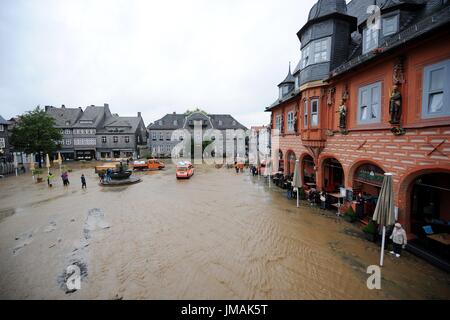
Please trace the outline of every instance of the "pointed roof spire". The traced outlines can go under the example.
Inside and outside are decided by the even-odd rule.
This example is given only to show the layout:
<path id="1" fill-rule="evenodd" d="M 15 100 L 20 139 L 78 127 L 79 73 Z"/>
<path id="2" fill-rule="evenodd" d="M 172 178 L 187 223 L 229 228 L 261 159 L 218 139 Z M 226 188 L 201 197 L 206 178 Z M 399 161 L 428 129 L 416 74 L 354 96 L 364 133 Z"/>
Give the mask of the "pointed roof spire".
<path id="1" fill-rule="evenodd" d="M 289 69 L 288 74 L 284 80 L 278 85 L 280 86 L 285 84 L 294 83 L 295 83 L 295 79 L 292 74 L 291 71 L 291 62 L 289 62 Z"/>

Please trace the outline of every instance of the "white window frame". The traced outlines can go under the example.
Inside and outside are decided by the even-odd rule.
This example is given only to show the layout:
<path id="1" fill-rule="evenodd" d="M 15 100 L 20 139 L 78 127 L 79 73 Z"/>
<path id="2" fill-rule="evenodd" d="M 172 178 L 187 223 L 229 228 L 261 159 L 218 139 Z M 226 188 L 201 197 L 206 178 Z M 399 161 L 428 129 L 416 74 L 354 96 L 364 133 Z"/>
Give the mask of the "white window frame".
<path id="1" fill-rule="evenodd" d="M 72 145 L 72 140 L 70 139 L 65 139 L 64 142 L 64 144 L 68 146 L 71 145 Z"/>
<path id="2" fill-rule="evenodd" d="M 124 139 L 125 143 L 128 143 L 126 144 L 130 143 L 130 137 L 129 136 L 125 136 Z"/>
<path id="3" fill-rule="evenodd" d="M 6 148 L 6 142 L 5 138 L 0 138 L 0 148 Z"/>
<path id="4" fill-rule="evenodd" d="M 383 36 L 387 36 L 392 35 L 398 32 L 399 28 L 399 16 L 400 15 L 397 14 L 388 16 L 382 18 L 382 24 Z M 393 25 L 394 29 L 393 30 L 388 32 L 387 29 L 387 23 L 391 21 L 393 21 Z"/>
<path id="5" fill-rule="evenodd" d="M 293 132 L 295 128 L 294 127 L 294 113 L 293 111 L 289 111 L 287 114 L 287 124 L 288 130 L 289 132 Z"/>
<path id="6" fill-rule="evenodd" d="M 361 87 L 359 88 L 358 93 L 358 98 L 357 123 L 360 124 L 379 123 L 381 120 L 381 115 L 382 105 L 381 107 L 382 99 L 382 82 L 375 82 L 375 83 Z M 368 119 L 361 119 L 362 113 L 362 107 L 366 107 L 370 115 L 376 115 Z M 368 97 L 367 106 L 362 105 L 362 99 L 364 91 L 368 91 Z M 375 101 L 374 94 L 378 89 L 378 99 L 379 100 Z"/>
<path id="7" fill-rule="evenodd" d="M 107 143 L 107 137 L 106 136 L 102 136 L 102 142 L 103 144 Z"/>
<path id="8" fill-rule="evenodd" d="M 450 116 L 450 90 L 449 86 L 450 80 L 450 59 L 431 65 L 425 67 L 423 73 L 423 86 L 422 93 L 423 91 L 422 102 L 422 118 L 430 118 L 443 117 Z M 441 112 L 432 113 L 429 111 L 430 99 L 430 95 L 442 93 L 443 97 L 443 107 Z M 442 69 L 444 74 L 444 78 L 443 83 L 444 85 L 442 89 L 431 90 L 431 73 L 440 69 Z"/>
<path id="9" fill-rule="evenodd" d="M 4 132 L 5 131 L 4 126 L 3 124 L 0 124 L 0 132 Z"/>
<path id="10" fill-rule="evenodd" d="M 304 107 L 303 118 L 303 122 L 304 128 L 307 128 L 308 126 L 308 101 L 306 98 L 304 101 Z"/>
<path id="11" fill-rule="evenodd" d="M 375 27 L 366 27 L 363 31 L 363 54 L 370 52 L 370 51 L 375 49 L 378 47 L 379 39 L 379 31 L 380 30 Z M 367 37 L 370 36 L 370 38 Z"/>
<path id="12" fill-rule="evenodd" d="M 155 141 L 157 140 L 157 133 L 153 131 L 152 134 L 152 140 Z"/>
<path id="13" fill-rule="evenodd" d="M 303 69 L 310 65 L 320 63 L 329 62 L 331 57 L 331 37 L 326 37 L 312 41 L 306 46 L 302 50 L 301 65 L 301 69 Z"/>
<path id="14" fill-rule="evenodd" d="M 319 125 L 319 100 L 318 98 L 315 98 L 311 99 L 311 106 L 310 119 L 310 123 L 311 127 L 318 127 Z M 313 107 L 315 103 L 316 105 L 316 111 L 313 110 Z M 314 120 L 314 119 L 316 119 L 315 123 Z"/>
<path id="15" fill-rule="evenodd" d="M 282 121 L 281 116 L 281 114 L 277 114 L 279 115 L 276 115 L 275 120 L 276 120 L 275 125 L 275 129 L 279 129 L 277 130 L 281 131 L 282 122 L 281 119 Z"/>
<path id="16" fill-rule="evenodd" d="M 159 139 L 160 141 L 164 141 L 164 134 L 165 133 L 161 132 L 159 134 Z"/>
<path id="17" fill-rule="evenodd" d="M 118 136 L 113 136 L 113 143 L 118 143 L 119 139 Z"/>

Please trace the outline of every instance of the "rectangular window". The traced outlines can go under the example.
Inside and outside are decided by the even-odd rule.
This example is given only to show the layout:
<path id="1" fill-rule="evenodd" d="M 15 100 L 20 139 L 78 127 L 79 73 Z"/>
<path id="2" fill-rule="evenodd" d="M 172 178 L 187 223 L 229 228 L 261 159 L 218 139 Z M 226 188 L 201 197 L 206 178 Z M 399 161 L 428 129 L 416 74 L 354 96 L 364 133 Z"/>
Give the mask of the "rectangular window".
<path id="1" fill-rule="evenodd" d="M 130 137 L 129 136 L 125 136 L 125 143 L 129 143 L 130 141 Z"/>
<path id="2" fill-rule="evenodd" d="M 381 105 L 381 82 L 379 82 L 363 87 L 359 88 L 358 109 L 358 123 L 374 123 L 380 121 Z"/>
<path id="3" fill-rule="evenodd" d="M 71 145 L 72 144 L 72 140 L 70 139 L 65 139 L 65 145 Z"/>
<path id="4" fill-rule="evenodd" d="M 113 141 L 114 143 L 118 143 L 118 136 L 113 136 Z"/>
<path id="5" fill-rule="evenodd" d="M 446 60 L 444 61 L 424 68 L 423 81 L 422 113 L 423 118 L 427 118 L 445 116 L 450 116 L 450 108 L 449 104 L 450 100 L 450 89 L 449 85 L 450 81 L 450 60 Z"/>
<path id="6" fill-rule="evenodd" d="M 330 60 L 330 56 L 331 52 L 330 48 L 331 46 L 331 37 L 327 37 L 325 38 L 313 41 L 304 48 L 303 48 L 302 52 L 301 65 L 301 69 L 302 69 L 312 64 L 322 63 Z"/>
<path id="7" fill-rule="evenodd" d="M 64 133 L 67 135 L 70 135 L 71 134 L 71 130 L 69 129 L 65 129 Z"/>
<path id="8" fill-rule="evenodd" d="M 287 117 L 288 127 L 288 131 L 292 132 L 293 130 L 294 132 L 294 112 L 288 112 Z"/>
<path id="9" fill-rule="evenodd" d="M 166 140 L 169 141 L 171 140 L 171 134 L 172 133 L 168 132 L 166 134 Z"/>
<path id="10" fill-rule="evenodd" d="M 2 125 L 0 125 L 0 132 L 3 132 L 4 130 L 4 126 Z"/>
<path id="11" fill-rule="evenodd" d="M 282 121 L 281 116 L 282 115 L 276 115 L 276 121 L 275 126 L 276 124 L 275 129 L 282 131 L 281 130 L 281 125 L 282 127 L 281 119 Z"/>
<path id="12" fill-rule="evenodd" d="M 299 75 L 295 77 L 295 89 L 301 88 L 300 87 L 300 75 Z"/>
<path id="13" fill-rule="evenodd" d="M 0 148 L 5 148 L 6 147 L 5 138 L 0 138 Z"/>
<path id="14" fill-rule="evenodd" d="M 383 32 L 383 36 L 388 36 L 394 34 L 398 31 L 398 15 L 394 15 L 394 16 L 383 18 L 382 23 Z"/>
<path id="15" fill-rule="evenodd" d="M 107 143 L 107 137 L 106 136 L 102 136 L 102 143 L 105 143 L 103 144 Z"/>
<path id="16" fill-rule="evenodd" d="M 377 28 L 373 27 L 374 28 L 365 28 L 363 31 L 363 53 L 366 53 L 378 47 L 378 43 L 379 31 Z"/>
<path id="17" fill-rule="evenodd" d="M 159 136 L 159 140 L 162 141 L 164 140 L 164 136 L 163 132 L 160 132 Z"/>
<path id="18" fill-rule="evenodd" d="M 317 127 L 319 122 L 319 101 L 318 99 L 315 99 L 311 100 L 311 126 L 313 127 Z"/>
<path id="19" fill-rule="evenodd" d="M 305 100 L 304 103 L 304 128 L 307 128 L 308 126 L 308 100 Z"/>
<path id="20" fill-rule="evenodd" d="M 156 132 L 152 132 L 152 140 L 155 141 L 157 140 L 157 136 Z"/>

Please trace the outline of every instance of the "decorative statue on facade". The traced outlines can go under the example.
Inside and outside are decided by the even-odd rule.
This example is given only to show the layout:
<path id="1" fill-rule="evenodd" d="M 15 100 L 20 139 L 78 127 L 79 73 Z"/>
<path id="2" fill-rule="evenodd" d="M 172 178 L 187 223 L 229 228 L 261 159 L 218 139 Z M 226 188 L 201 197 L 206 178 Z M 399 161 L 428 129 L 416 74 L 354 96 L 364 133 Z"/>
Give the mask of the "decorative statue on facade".
<path id="1" fill-rule="evenodd" d="M 282 113 L 280 116 L 281 120 L 280 118 L 281 121 L 280 134 L 284 134 L 284 116 Z"/>
<path id="2" fill-rule="evenodd" d="M 346 120 L 347 108 L 344 100 L 341 100 L 341 102 L 337 112 L 339 113 L 339 128 L 342 129 L 346 129 Z"/>
<path id="3" fill-rule="evenodd" d="M 389 110 L 391 119 L 390 118 L 390 123 L 393 124 L 399 124 L 400 122 L 402 103 L 402 98 L 401 94 L 397 85 L 394 85 L 390 97 L 390 106 Z"/>

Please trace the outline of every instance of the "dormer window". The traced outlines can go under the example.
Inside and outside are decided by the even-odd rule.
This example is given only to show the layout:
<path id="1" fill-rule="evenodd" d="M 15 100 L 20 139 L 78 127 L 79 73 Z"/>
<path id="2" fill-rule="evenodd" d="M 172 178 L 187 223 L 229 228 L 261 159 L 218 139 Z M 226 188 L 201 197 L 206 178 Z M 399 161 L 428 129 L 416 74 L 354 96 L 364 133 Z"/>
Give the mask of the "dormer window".
<path id="1" fill-rule="evenodd" d="M 282 98 L 289 93 L 289 86 L 287 85 L 283 85 L 285 86 L 280 87 L 280 99 Z"/>
<path id="2" fill-rule="evenodd" d="M 363 31 L 363 54 L 375 49 L 378 47 L 379 30 L 374 27 L 370 27 L 372 28 L 365 28 Z"/>
<path id="3" fill-rule="evenodd" d="M 295 89 L 298 89 L 300 86 L 300 75 L 299 75 L 295 77 Z"/>
<path id="4" fill-rule="evenodd" d="M 399 20 L 398 15 L 394 15 L 392 16 L 386 17 L 382 19 L 383 36 L 388 36 L 394 34 L 398 32 L 398 26 Z"/>

